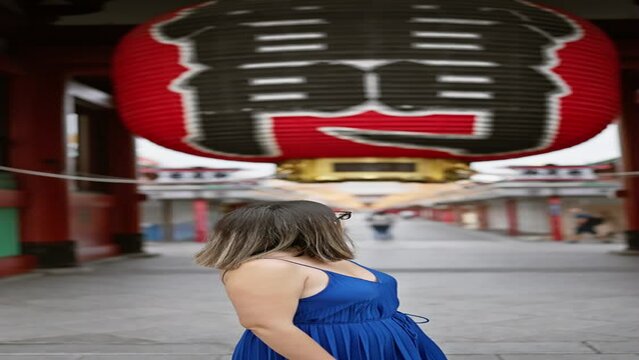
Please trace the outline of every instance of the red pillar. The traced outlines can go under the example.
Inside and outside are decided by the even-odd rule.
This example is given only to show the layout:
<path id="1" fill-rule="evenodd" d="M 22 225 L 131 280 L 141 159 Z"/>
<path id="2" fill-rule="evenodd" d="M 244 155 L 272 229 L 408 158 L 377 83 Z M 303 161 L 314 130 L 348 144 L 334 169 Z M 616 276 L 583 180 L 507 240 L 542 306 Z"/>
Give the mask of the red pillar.
<path id="1" fill-rule="evenodd" d="M 140 218 L 139 201 L 143 198 L 137 193 L 137 184 L 111 184 L 109 189 L 114 201 L 113 240 L 120 248 L 121 253 L 142 253 L 142 234 L 140 230 Z M 107 124 L 107 130 L 108 172 L 111 176 L 136 179 L 136 157 L 134 139 L 116 115 L 114 114 L 106 118 Z"/>
<path id="2" fill-rule="evenodd" d="M 209 215 L 208 203 L 207 200 L 201 199 L 197 199 L 193 201 L 194 222 L 195 226 L 195 241 L 201 243 L 206 242 L 207 236 L 209 229 L 209 225 L 208 221 Z"/>
<path id="3" fill-rule="evenodd" d="M 507 219 L 508 227 L 507 231 L 508 235 L 514 236 L 519 235 L 518 224 L 517 204 L 516 199 L 506 199 L 506 205 Z"/>
<path id="4" fill-rule="evenodd" d="M 548 198 L 548 208 L 549 218 L 552 236 L 553 240 L 558 241 L 563 240 L 562 222 L 561 211 L 561 198 L 557 196 L 553 196 Z"/>
<path id="5" fill-rule="evenodd" d="M 451 224 L 455 223 L 455 210 L 454 206 L 448 206 L 444 209 L 443 210 L 444 219 L 443 221 L 449 224 Z"/>
<path id="6" fill-rule="evenodd" d="M 66 160 L 64 133 L 63 108 L 65 81 L 64 75 L 59 71 L 39 67 L 30 69 L 28 73 L 16 75 L 11 79 L 9 119 L 10 144 L 9 164 L 14 167 L 53 173 L 64 173 Z M 36 256 L 40 267 L 59 267 L 74 266 L 76 263 L 74 242 L 70 238 L 69 211 L 69 194 L 66 180 L 19 174 L 17 176 L 19 188 L 25 192 L 26 205 L 21 212 L 21 240 L 24 253 Z"/>
<path id="7" fill-rule="evenodd" d="M 622 72 L 622 97 L 623 113 L 621 117 L 619 130 L 622 150 L 624 171 L 631 172 L 639 171 L 639 141 L 636 140 L 639 136 L 639 69 L 627 69 Z M 627 250 L 632 251 L 639 251 L 639 176 L 627 176 L 625 179 L 625 195 L 624 200 L 627 223 L 626 236 Z"/>
<path id="8" fill-rule="evenodd" d="M 477 213 L 478 226 L 480 230 L 484 230 L 488 229 L 488 222 L 487 205 L 485 204 L 479 204 L 476 209 Z"/>

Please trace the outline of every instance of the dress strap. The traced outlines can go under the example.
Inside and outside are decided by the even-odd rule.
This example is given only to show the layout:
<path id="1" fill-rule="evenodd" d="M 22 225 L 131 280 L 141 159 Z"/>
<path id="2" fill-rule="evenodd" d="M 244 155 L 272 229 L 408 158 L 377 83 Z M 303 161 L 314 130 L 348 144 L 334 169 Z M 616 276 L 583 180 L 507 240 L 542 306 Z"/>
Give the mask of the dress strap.
<path id="1" fill-rule="evenodd" d="M 272 259 L 285 261 L 291 263 L 297 264 L 299 265 L 308 267 L 320 270 L 326 273 L 326 272 L 330 272 L 330 271 L 317 267 L 309 265 L 296 262 L 284 259 L 276 258 L 265 258 L 268 259 Z"/>
<path id="2" fill-rule="evenodd" d="M 370 271 L 371 269 L 366 266 L 362 265 L 359 263 L 351 259 L 345 259 L 348 261 L 360 267 L 361 268 L 363 268 Z"/>

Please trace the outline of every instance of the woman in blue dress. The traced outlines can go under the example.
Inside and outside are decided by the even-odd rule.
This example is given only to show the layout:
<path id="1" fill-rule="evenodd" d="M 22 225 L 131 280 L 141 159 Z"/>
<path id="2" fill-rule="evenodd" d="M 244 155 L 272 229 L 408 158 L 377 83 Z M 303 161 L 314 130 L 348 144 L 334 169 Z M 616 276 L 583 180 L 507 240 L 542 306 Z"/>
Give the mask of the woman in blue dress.
<path id="1" fill-rule="evenodd" d="M 353 262 L 353 243 L 345 234 L 339 221 L 351 217 L 349 212 L 335 213 L 325 205 L 309 201 L 284 201 L 252 204 L 230 212 L 217 223 L 206 246 L 195 257 L 200 265 L 222 269 L 221 280 L 236 311 L 241 325 L 246 329 L 236 346 L 232 356 L 233 360 L 291 359 L 296 360 L 445 360 L 445 356 L 440 349 L 407 314 L 398 311 L 397 282 L 391 275 Z"/>

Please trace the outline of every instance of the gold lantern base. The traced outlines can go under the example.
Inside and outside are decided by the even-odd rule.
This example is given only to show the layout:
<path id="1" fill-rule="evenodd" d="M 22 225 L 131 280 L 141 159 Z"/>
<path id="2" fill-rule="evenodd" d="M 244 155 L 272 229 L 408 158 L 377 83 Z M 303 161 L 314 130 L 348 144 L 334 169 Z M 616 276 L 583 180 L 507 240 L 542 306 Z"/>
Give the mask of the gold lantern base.
<path id="1" fill-rule="evenodd" d="M 453 159 L 394 158 L 388 158 L 367 157 L 365 158 L 328 158 L 287 160 L 277 165 L 277 176 L 282 179 L 300 182 L 329 182 L 352 181 L 392 181 L 415 182 L 429 182 L 438 183 L 454 181 L 468 178 L 472 173 L 469 167 L 468 163 Z"/>

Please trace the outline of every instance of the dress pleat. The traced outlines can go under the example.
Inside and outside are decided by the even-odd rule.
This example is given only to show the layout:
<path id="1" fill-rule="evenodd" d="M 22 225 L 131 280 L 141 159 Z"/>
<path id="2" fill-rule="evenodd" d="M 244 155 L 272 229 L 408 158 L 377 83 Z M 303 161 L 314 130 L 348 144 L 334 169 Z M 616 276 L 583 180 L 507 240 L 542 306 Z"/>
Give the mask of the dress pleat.
<path id="1" fill-rule="evenodd" d="M 377 281 L 371 281 L 316 268 L 323 271 L 328 275 L 329 281 L 325 289 L 314 295 L 300 299 L 293 323 L 338 360 L 446 360 L 446 356 L 441 350 L 408 315 L 398 311 L 397 282 L 392 275 L 354 263 L 374 273 Z M 285 358 L 270 348 L 249 330 L 245 330 L 235 348 L 232 356 L 232 360 L 285 360 Z M 311 266 L 299 263 L 304 266 Z"/>

